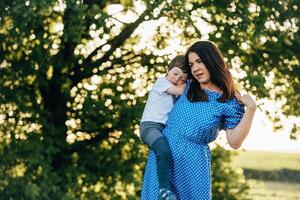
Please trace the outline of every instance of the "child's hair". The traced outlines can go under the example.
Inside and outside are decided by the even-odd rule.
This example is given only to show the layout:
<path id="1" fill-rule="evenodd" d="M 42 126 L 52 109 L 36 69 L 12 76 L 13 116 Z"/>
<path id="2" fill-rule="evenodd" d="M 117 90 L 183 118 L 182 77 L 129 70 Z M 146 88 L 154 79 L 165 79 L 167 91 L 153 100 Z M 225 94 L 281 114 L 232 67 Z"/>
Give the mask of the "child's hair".
<path id="1" fill-rule="evenodd" d="M 187 69 L 185 65 L 186 64 L 185 61 L 185 56 L 183 55 L 178 55 L 172 59 L 168 65 L 167 69 L 168 69 L 169 72 L 172 68 L 176 67 L 180 68 L 183 72 L 183 73 L 187 73 Z"/>

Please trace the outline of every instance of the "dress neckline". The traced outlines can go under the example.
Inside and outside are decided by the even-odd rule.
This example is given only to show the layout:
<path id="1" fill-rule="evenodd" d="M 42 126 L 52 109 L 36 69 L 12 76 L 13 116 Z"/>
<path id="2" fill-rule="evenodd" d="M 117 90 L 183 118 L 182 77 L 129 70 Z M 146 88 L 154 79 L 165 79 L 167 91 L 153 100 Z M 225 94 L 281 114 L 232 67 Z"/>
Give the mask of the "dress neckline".
<path id="1" fill-rule="evenodd" d="M 205 89 L 202 90 L 212 93 L 215 93 L 220 95 L 224 94 L 223 93 L 211 90 Z"/>

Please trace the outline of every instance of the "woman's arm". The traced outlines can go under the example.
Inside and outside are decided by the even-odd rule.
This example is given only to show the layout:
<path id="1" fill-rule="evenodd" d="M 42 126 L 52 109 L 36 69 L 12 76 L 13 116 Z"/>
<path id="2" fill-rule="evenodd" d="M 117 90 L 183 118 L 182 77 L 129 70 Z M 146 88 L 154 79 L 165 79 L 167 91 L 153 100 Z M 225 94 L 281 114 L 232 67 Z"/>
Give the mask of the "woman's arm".
<path id="1" fill-rule="evenodd" d="M 232 148 L 237 149 L 241 146 L 244 140 L 248 134 L 251 127 L 252 122 L 255 112 L 256 108 L 256 104 L 252 97 L 251 96 L 247 94 L 242 96 L 240 94 L 236 94 L 236 97 L 238 101 L 239 101 L 246 106 L 246 110 L 239 124 L 233 129 L 227 129 L 226 132 L 227 139 L 229 144 Z"/>

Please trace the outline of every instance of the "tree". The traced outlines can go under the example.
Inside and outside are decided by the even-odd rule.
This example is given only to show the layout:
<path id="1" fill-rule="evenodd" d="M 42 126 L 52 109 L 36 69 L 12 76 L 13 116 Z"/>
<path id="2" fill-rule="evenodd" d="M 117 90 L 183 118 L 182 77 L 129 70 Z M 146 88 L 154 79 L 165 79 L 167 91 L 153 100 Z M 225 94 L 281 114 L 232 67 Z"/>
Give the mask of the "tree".
<path id="1" fill-rule="evenodd" d="M 200 19 L 207 22 L 213 28 L 208 37 L 217 44 L 236 71 L 248 73 L 238 82 L 261 98 L 287 99 L 282 106 L 283 114 L 298 116 L 297 102 L 299 98 L 299 55 L 295 53 L 299 45 L 299 15 L 297 1 L 275 2 L 265 2 L 207 1 L 151 1 L 135 2 L 127 0 L 121 1 L 76 0 L 58 1 L 15 0 L 17 1 L 1 1 L 0 28 L 0 86 L 1 90 L 0 139 L 0 195 L 5 197 L 29 199 L 131 199 L 137 197 L 139 193 L 147 148 L 140 143 L 136 134 L 147 91 L 145 88 L 152 83 L 157 75 L 164 72 L 167 61 L 177 52 L 181 52 L 194 41 L 204 36 L 203 32 L 198 25 Z M 146 42 L 137 29 L 155 21 L 157 25 L 153 36 Z M 183 48 L 171 52 L 164 51 L 175 37 Z M 268 74 L 273 74 L 272 84 L 268 84 Z M 113 14 L 108 10 L 113 6 L 118 10 Z M 126 13 L 134 17 L 129 20 L 123 17 Z M 295 125 L 294 133 L 299 131 Z"/>

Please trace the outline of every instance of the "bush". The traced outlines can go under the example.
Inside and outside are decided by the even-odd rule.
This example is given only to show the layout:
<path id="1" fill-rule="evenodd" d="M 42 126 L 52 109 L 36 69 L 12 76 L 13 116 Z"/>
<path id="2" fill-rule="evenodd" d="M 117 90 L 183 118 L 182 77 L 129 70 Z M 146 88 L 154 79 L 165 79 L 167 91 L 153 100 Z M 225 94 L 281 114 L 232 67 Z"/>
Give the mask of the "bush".
<path id="1" fill-rule="evenodd" d="M 231 164 L 232 163 L 232 159 L 237 153 L 225 149 L 218 145 L 217 147 L 212 150 L 211 155 L 211 159 L 212 167 L 211 165 L 212 175 L 212 195 L 214 200 L 246 200 L 250 199 L 249 196 L 249 186 L 243 174 L 243 170 L 240 168 L 233 168 Z"/>

